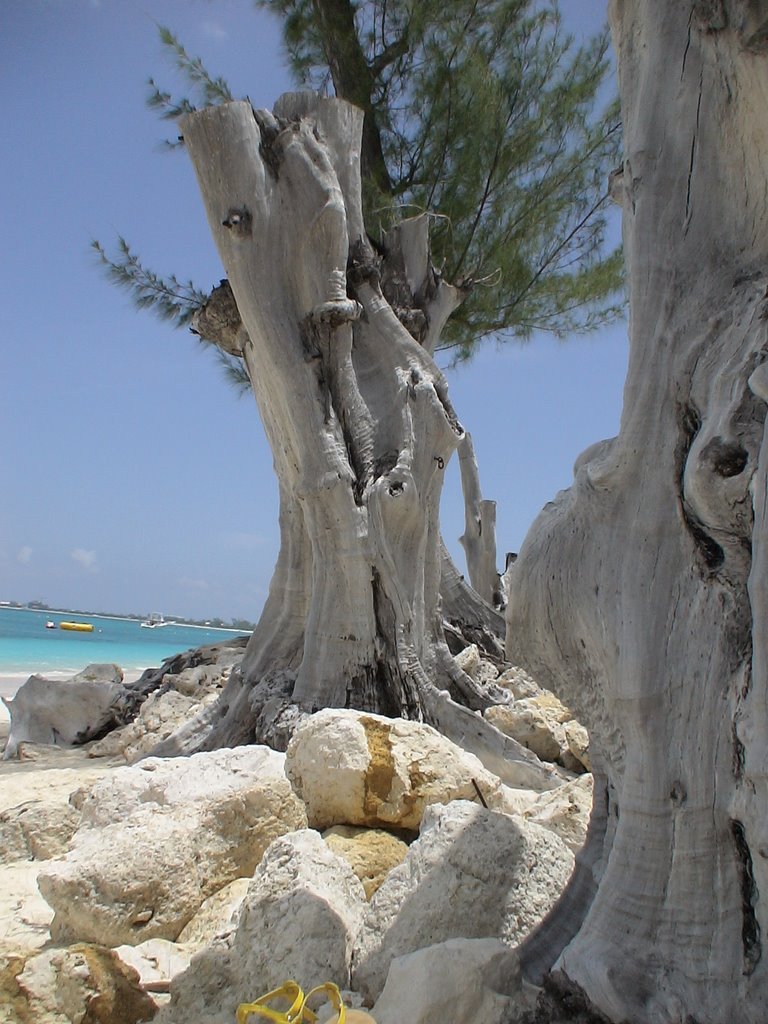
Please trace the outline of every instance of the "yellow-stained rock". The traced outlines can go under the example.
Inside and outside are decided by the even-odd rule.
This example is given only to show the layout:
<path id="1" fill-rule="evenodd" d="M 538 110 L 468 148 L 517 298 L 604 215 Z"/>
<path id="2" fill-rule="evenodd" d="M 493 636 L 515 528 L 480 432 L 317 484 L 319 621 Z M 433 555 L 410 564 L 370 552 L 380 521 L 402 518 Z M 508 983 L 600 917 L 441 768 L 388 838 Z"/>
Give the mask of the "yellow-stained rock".
<path id="1" fill-rule="evenodd" d="M 565 737 L 569 752 L 575 759 L 587 772 L 591 772 L 592 768 L 589 753 L 589 736 L 585 727 L 575 720 L 571 720 L 564 724 Z"/>
<path id="2" fill-rule="evenodd" d="M 211 944 L 214 938 L 234 929 L 238 913 L 247 891 L 250 878 L 237 878 L 205 900 L 196 914 L 182 930 L 176 941 L 192 949 L 201 949 Z"/>
<path id="3" fill-rule="evenodd" d="M 405 842 L 386 830 L 342 825 L 337 825 L 323 832 L 324 839 L 333 852 L 347 861 L 363 885 L 367 899 L 370 900 L 391 870 L 403 861 L 409 847 Z"/>
<path id="4" fill-rule="evenodd" d="M 307 718 L 295 731 L 286 751 L 285 772 L 306 807 L 309 826 L 321 830 L 337 824 L 360 825 L 372 828 L 417 830 L 426 807 L 459 799 L 479 801 L 478 788 L 489 808 L 507 809 L 507 795 L 499 778 L 488 771 L 476 756 L 464 750 L 424 723 L 389 718 L 351 710 L 325 709 Z"/>
<path id="5" fill-rule="evenodd" d="M 550 718 L 543 710 L 526 699 L 511 705 L 499 705 L 488 708 L 484 714 L 485 718 L 498 729 L 532 751 L 542 760 L 553 762 L 559 758 L 561 751 L 561 744 L 556 732 L 559 723 Z"/>
<path id="6" fill-rule="evenodd" d="M 24 1024 L 134 1024 L 154 1019 L 157 1009 L 155 1002 L 140 986 L 138 972 L 123 963 L 113 951 L 104 947 L 86 944 L 78 944 L 68 947 L 47 950 L 27 960 L 23 970 L 16 976 Z"/>

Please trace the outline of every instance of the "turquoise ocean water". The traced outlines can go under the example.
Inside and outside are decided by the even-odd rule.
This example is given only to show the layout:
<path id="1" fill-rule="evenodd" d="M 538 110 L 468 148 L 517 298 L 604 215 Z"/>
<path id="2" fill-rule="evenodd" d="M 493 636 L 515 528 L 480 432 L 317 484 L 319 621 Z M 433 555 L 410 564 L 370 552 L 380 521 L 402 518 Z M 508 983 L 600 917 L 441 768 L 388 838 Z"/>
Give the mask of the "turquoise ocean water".
<path id="1" fill-rule="evenodd" d="M 60 612 L 2 608 L 0 612 L 0 675 L 11 676 L 50 672 L 78 672 L 90 663 L 114 662 L 127 672 L 159 666 L 166 658 L 189 649 L 230 639 L 239 634 L 235 631 L 175 625 L 167 625 L 152 629 L 142 628 L 139 621 L 135 620 Z M 67 632 L 57 628 L 61 620 L 93 623 L 94 631 L 90 633 Z M 46 629 L 47 621 L 55 622 L 57 629 Z"/>

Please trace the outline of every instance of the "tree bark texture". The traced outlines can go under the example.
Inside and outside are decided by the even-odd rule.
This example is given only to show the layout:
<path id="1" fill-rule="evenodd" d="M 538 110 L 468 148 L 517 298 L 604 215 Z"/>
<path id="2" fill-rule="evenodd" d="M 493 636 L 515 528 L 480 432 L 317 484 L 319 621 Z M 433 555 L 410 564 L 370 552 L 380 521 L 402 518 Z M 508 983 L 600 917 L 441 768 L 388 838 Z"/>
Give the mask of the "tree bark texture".
<path id="1" fill-rule="evenodd" d="M 610 14 L 617 54 L 625 137 L 625 163 L 614 184 L 621 200 L 630 291 L 630 358 L 620 435 L 587 450 L 576 464 L 574 485 L 540 513 L 511 571 L 507 655 L 560 693 L 589 729 L 597 782 L 595 820 L 573 884 L 556 913 L 524 950 L 527 968 L 538 980 L 554 964 L 549 982 L 579 988 L 610 1021 L 713 1024 L 766 1021 L 768 960 L 763 947 L 768 929 L 768 573 L 766 402 L 768 398 L 768 6 L 767 2 L 612 0 Z"/>
<path id="2" fill-rule="evenodd" d="M 465 508 L 465 530 L 460 539 L 465 555 L 472 588 L 491 606 L 498 608 L 503 606 L 501 582 L 497 567 L 496 536 L 496 502 L 482 497 L 477 461 L 470 434 L 466 433 L 460 443 L 458 453 Z"/>
<path id="3" fill-rule="evenodd" d="M 322 707 L 350 707 L 428 721 L 502 770 L 508 781 L 554 785 L 536 759 L 473 712 L 509 698 L 501 688 L 482 686 L 457 669 L 443 635 L 439 590 L 444 561 L 439 532 L 439 502 L 445 466 L 465 434 L 450 404 L 445 378 L 432 359 L 429 345 L 461 298 L 429 265 L 427 222 L 403 225 L 387 241 L 384 256 L 373 252 L 363 228 L 360 192 L 361 112 L 344 101 L 302 93 L 281 97 L 273 111 L 254 111 L 247 102 L 230 103 L 186 115 L 181 126 L 242 325 L 225 331 L 227 347 L 242 352 L 272 452 L 280 487 L 281 546 L 269 596 L 243 662 L 217 708 L 195 726 L 183 742 L 186 750 L 254 739 L 254 718 L 264 713 L 264 703 L 284 700 L 308 713 Z"/>

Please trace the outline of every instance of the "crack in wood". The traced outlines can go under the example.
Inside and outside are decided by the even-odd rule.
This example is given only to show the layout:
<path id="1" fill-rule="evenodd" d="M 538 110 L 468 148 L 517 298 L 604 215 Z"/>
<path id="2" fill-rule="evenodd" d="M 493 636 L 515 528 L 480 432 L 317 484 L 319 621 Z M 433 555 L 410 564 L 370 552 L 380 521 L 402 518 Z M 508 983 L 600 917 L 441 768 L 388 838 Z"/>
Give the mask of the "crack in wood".
<path id="1" fill-rule="evenodd" d="M 761 931 L 756 912 L 759 895 L 754 876 L 751 852 L 747 842 L 743 824 L 737 820 L 731 820 L 731 832 L 737 854 L 742 903 L 742 935 L 743 957 L 743 975 L 748 976 L 753 973 L 762 956 Z"/>

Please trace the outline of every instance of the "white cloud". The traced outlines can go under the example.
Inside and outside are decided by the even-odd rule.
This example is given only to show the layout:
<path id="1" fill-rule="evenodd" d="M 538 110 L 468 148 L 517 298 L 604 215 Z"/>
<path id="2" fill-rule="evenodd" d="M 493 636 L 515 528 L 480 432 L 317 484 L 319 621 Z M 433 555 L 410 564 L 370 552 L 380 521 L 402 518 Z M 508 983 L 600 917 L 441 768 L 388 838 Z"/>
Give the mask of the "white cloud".
<path id="1" fill-rule="evenodd" d="M 71 553 L 72 560 L 82 566 L 87 572 L 94 573 L 98 572 L 98 567 L 96 563 L 97 557 L 95 551 L 90 551 L 80 548 L 76 548 Z"/>
<path id="2" fill-rule="evenodd" d="M 201 28 L 204 34 L 218 41 L 222 41 L 227 39 L 229 35 L 227 31 L 218 23 L 210 20 L 206 20 L 201 23 Z"/>
<path id="3" fill-rule="evenodd" d="M 16 560 L 22 564 L 27 564 L 31 561 L 33 550 L 31 546 L 22 546 L 17 553 Z"/>

